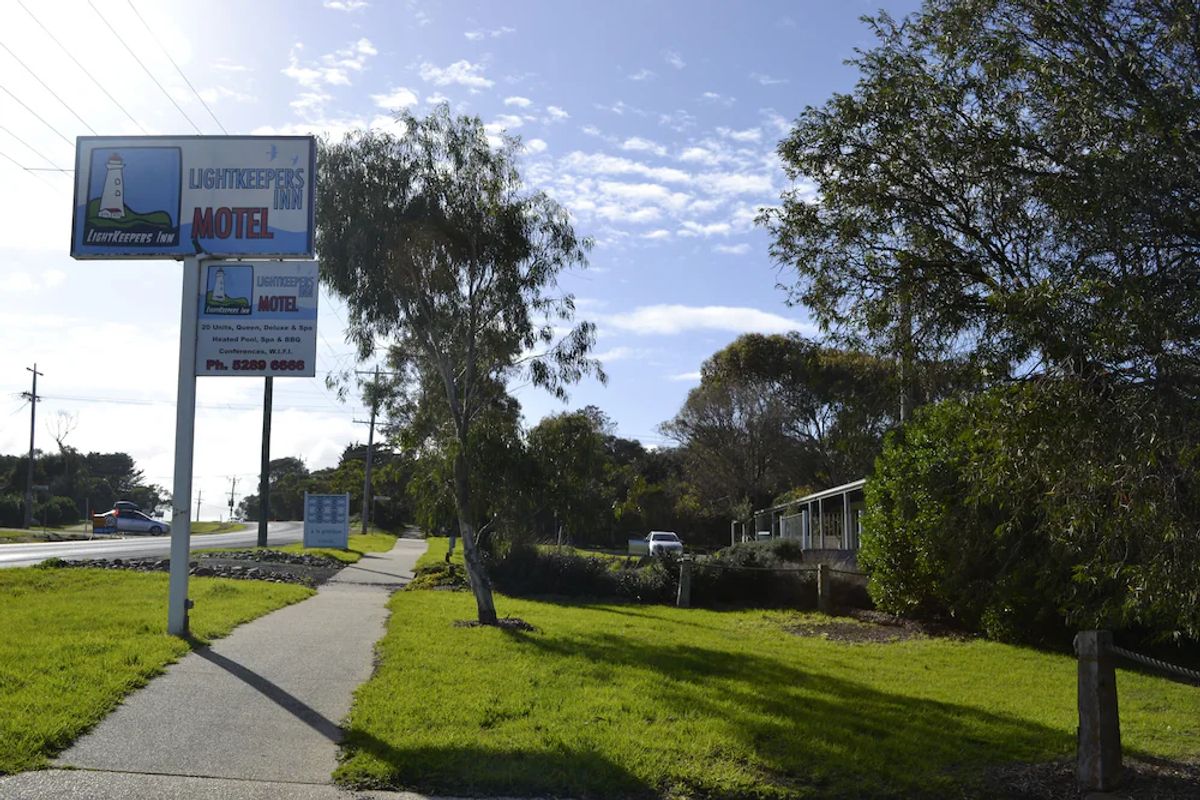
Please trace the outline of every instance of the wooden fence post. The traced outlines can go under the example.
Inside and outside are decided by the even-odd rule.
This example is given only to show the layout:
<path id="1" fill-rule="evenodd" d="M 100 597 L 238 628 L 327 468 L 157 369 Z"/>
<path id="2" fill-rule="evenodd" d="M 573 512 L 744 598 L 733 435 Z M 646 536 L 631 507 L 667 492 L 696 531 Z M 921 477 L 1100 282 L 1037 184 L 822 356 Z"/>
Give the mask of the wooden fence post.
<path id="1" fill-rule="evenodd" d="M 692 574 L 692 563 L 690 559 L 685 557 L 680 560 L 680 578 L 677 597 L 677 607 L 686 608 L 690 607 L 691 580 Z"/>
<path id="2" fill-rule="evenodd" d="M 1121 773 L 1121 746 L 1115 669 L 1111 650 L 1112 640 L 1111 631 L 1081 631 L 1075 638 L 1074 645 L 1078 660 L 1078 708 L 1079 718 L 1076 773 L 1079 786 L 1084 791 L 1109 791 L 1118 785 Z"/>
<path id="3" fill-rule="evenodd" d="M 817 565 L 817 603 L 818 611 L 822 613 L 828 614 L 832 613 L 831 587 L 830 584 L 831 577 L 828 566 L 822 563 Z"/>

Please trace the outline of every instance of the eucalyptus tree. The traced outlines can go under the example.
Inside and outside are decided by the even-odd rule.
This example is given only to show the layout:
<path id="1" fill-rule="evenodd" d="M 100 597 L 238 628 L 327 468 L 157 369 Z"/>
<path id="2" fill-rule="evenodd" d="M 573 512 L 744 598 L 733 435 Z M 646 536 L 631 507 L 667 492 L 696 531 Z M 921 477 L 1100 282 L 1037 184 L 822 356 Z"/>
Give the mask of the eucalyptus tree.
<path id="1" fill-rule="evenodd" d="M 498 621 L 490 585 L 476 538 L 479 525 L 472 503 L 471 461 L 466 454 L 479 416 L 495 404 L 494 388 L 519 377 L 564 398 L 566 386 L 591 373 L 603 378 L 598 362 L 588 357 L 596 336 L 592 323 L 574 324 L 564 336 L 556 337 L 556 327 L 573 324 L 574 298 L 558 292 L 557 279 L 564 269 L 585 265 L 589 241 L 576 235 L 566 211 L 547 195 L 526 190 L 517 163 L 519 141 L 506 135 L 492 145 L 479 118 L 452 115 L 444 104 L 423 119 L 406 112 L 398 115 L 402 136 L 376 130 L 354 132 L 339 143 L 323 143 L 318 181 L 317 242 L 324 281 L 348 303 L 349 333 L 363 359 L 380 346 L 389 346 L 392 360 L 407 376 L 400 389 L 439 386 L 457 447 L 453 457 L 454 501 L 467 569 L 481 624 Z"/>
<path id="2" fill-rule="evenodd" d="M 826 329 L 899 355 L 902 365 L 950 351 L 969 357 L 1003 379 L 1018 366 L 1041 363 L 1050 371 L 1171 388 L 1194 397 L 1200 384 L 1200 235 L 1194 201 L 1200 186 L 1200 16 L 1194 3 L 1163 0 L 927 0 L 919 12 L 900 22 L 883 15 L 868 20 L 879 42 L 853 60 L 860 77 L 853 90 L 803 111 L 778 150 L 796 186 L 761 218 L 774 237 L 773 256 L 796 271 L 793 299 L 808 305 Z"/>

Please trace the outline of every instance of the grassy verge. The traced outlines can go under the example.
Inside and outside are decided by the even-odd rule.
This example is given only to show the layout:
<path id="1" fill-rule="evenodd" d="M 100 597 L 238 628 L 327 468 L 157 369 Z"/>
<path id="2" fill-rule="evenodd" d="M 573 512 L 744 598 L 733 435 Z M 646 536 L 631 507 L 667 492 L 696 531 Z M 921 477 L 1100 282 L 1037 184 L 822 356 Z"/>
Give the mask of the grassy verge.
<path id="1" fill-rule="evenodd" d="M 368 553 L 389 551 L 394 546 L 397 538 L 395 534 L 373 529 L 368 534 L 350 535 L 348 541 L 348 548 L 344 550 L 335 548 L 305 548 L 302 543 L 294 543 L 270 549 L 288 552 L 325 556 L 349 564 L 355 563 Z M 192 552 L 214 552 L 210 547 Z M 250 548 L 236 548 L 236 550 L 255 550 L 260 548 L 252 547 Z M 217 548 L 217 551 L 226 552 L 230 548 Z"/>
<path id="2" fill-rule="evenodd" d="M 163 574 L 83 569 L 0 569 L 0 724 L 0 775 L 39 767 L 110 712 L 126 694 L 139 687 L 189 650 L 189 643 L 166 634 L 167 575 Z M 190 615 L 191 630 L 196 638 L 206 640 L 226 635 L 234 626 L 311 595 L 313 591 L 295 585 L 192 577 L 188 591 L 196 604 Z"/>
<path id="3" fill-rule="evenodd" d="M 200 521 L 200 522 L 191 522 L 190 531 L 192 535 L 199 535 L 236 532 L 247 529 L 250 527 L 247 523 L 230 522 Z"/>
<path id="4" fill-rule="evenodd" d="M 433 567 L 444 564 L 449 545 L 449 537 L 428 537 L 426 541 L 427 545 L 426 552 L 419 558 L 414 567 L 414 571 L 419 573 L 423 568 Z M 455 550 L 451 557 L 451 563 L 460 566 L 464 565 L 461 542 L 456 540 Z"/>
<path id="5" fill-rule="evenodd" d="M 464 593 L 417 591 L 393 595 L 389 631 L 379 646 L 380 664 L 373 678 L 357 691 L 342 763 L 334 777 L 345 785 L 403 788 L 427 793 L 504 795 L 795 798 L 824 797 L 943 797 L 961 794 L 989 765 L 1060 758 L 1074 753 L 1076 663 L 1069 657 L 983 641 L 921 639 L 892 643 L 854 644 L 788 632 L 790 627 L 828 625 L 828 617 L 794 612 L 715 612 L 658 606 L 555 604 L 499 597 L 501 611 L 537 626 L 536 632 L 456 627 L 454 621 L 474 618 L 472 598 Z M 1200 753 L 1200 694 L 1194 689 L 1123 670 L 1119 676 L 1123 739 L 1128 752 L 1175 758 Z"/>

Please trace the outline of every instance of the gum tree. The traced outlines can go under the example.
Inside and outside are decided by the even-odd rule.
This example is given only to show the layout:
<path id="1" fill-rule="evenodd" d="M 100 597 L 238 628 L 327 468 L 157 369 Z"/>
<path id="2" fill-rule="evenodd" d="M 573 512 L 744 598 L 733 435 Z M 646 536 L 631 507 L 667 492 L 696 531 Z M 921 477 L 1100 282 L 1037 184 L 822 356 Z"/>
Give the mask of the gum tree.
<path id="1" fill-rule="evenodd" d="M 363 359 L 383 345 L 402 376 L 399 390 L 420 393 L 436 386 L 454 432 L 453 476 L 454 502 L 469 580 L 476 600 L 480 624 L 495 624 L 498 618 L 477 537 L 479 525 L 473 514 L 471 460 L 466 453 L 480 415 L 495 403 L 495 388 L 519 378 L 565 398 L 565 387 L 590 373 L 603 377 L 598 363 L 587 356 L 594 343 L 594 325 L 583 321 L 556 338 L 555 326 L 570 325 L 574 316 L 573 297 L 556 292 L 558 275 L 567 268 L 583 266 L 590 242 L 576 235 L 565 210 L 544 194 L 526 190 L 517 164 L 518 140 L 505 136 L 493 147 L 478 117 L 453 117 L 445 104 L 423 119 L 407 113 L 397 115 L 404 135 L 364 130 L 322 147 L 317 216 L 317 242 L 323 278 L 349 305 L 349 333 Z"/>

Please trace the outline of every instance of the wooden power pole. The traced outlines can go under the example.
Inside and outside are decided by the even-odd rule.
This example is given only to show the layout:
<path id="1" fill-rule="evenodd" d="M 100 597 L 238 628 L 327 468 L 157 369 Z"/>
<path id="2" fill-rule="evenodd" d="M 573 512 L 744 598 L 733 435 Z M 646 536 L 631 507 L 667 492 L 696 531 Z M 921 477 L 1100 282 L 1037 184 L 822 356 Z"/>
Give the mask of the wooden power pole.
<path id="1" fill-rule="evenodd" d="M 36 362 L 32 368 L 26 368 L 32 375 L 32 388 L 30 393 L 23 393 L 23 396 L 30 400 L 31 408 L 30 439 L 26 485 L 24 503 L 23 528 L 28 529 L 32 527 L 33 491 L 35 425 L 36 405 L 38 401 L 37 388 L 37 378 L 44 373 L 38 372 Z"/>

